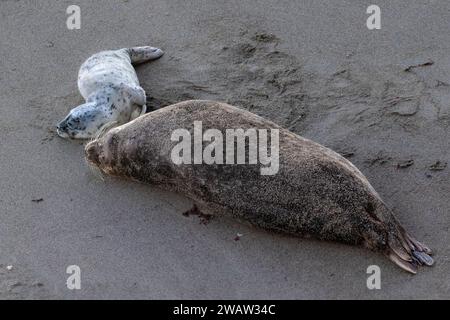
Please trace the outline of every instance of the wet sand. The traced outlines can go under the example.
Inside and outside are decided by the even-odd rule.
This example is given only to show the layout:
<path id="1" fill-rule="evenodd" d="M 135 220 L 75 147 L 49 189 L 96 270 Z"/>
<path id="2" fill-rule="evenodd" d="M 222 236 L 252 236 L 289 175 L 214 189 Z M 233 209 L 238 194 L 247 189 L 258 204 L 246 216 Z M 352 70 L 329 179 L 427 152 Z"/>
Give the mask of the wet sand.
<path id="1" fill-rule="evenodd" d="M 71 1 L 23 1 L 1 0 L 0 5 L 0 209 L 0 298 L 84 299 L 89 298 L 213 299 L 230 298 L 280 299 L 407 298 L 450 298 L 449 257 L 450 167 L 450 104 L 449 5 L 446 0 L 421 2 L 377 1 L 382 10 L 382 30 L 370 31 L 366 28 L 366 5 L 356 1 L 341 1 L 338 7 L 333 1 L 137 1 L 78 1 L 82 11 L 81 30 L 67 30 L 65 10 Z M 216 218 L 204 226 L 196 216 L 186 217 L 180 214 L 192 205 L 188 199 L 150 187 L 111 179 L 103 181 L 90 171 L 83 158 L 83 144 L 63 140 L 55 136 L 53 127 L 73 107 L 83 102 L 76 85 L 78 68 L 87 57 L 99 50 L 152 44 L 167 52 L 160 60 L 137 67 L 137 72 L 151 108 L 156 109 L 187 99 L 209 99 L 223 101 L 251 111 L 346 155 L 368 178 L 410 233 L 434 249 L 436 264 L 433 268 L 421 268 L 416 277 L 403 272 L 384 257 L 361 248 L 271 234 L 224 218 Z M 82 273 L 81 290 L 67 290 L 65 269 L 69 265 L 79 265 Z M 379 265 L 382 273 L 381 290 L 368 290 L 366 269 L 370 265 Z M 237 232 L 243 235 L 235 242 Z"/>

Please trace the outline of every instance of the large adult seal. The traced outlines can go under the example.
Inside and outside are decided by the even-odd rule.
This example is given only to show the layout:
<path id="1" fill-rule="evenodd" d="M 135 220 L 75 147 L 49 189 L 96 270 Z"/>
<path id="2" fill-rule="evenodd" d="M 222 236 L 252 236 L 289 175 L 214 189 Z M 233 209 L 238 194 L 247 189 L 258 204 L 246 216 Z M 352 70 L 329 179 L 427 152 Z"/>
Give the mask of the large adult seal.
<path id="1" fill-rule="evenodd" d="M 85 154 L 88 161 L 107 174 L 153 184 L 165 189 L 181 193 L 192 199 L 200 212 L 211 214 L 224 214 L 248 221 L 254 225 L 270 230 L 301 236 L 312 236 L 319 239 L 342 242 L 355 245 L 361 245 L 384 254 L 400 267 L 415 274 L 419 265 L 432 265 L 431 250 L 408 234 L 362 173 L 350 162 L 330 149 L 295 134 L 254 114 L 223 103 L 204 101 L 186 101 L 147 114 L 127 124 L 111 129 L 102 136 L 86 145 Z M 171 155 L 178 142 L 173 140 L 171 134 L 182 127 L 194 135 L 195 121 L 201 121 L 204 130 L 215 129 L 225 135 L 227 129 L 277 129 L 279 133 L 279 171 L 273 175 L 261 175 L 261 164 L 248 165 L 204 164 L 175 164 Z M 247 140 L 246 150 L 250 147 Z"/>
<path id="2" fill-rule="evenodd" d="M 57 134 L 63 138 L 82 139 L 93 138 L 101 128 L 108 124 L 113 123 L 120 125 L 132 120 L 146 112 L 146 92 L 141 88 L 133 65 L 156 59 L 163 55 L 163 51 L 157 48 L 147 46 L 143 47 L 126 48 L 112 51 L 104 51 L 93 55 L 84 62 L 79 70 L 78 81 L 79 90 L 86 102 L 70 111 L 66 118 L 57 125 Z"/>

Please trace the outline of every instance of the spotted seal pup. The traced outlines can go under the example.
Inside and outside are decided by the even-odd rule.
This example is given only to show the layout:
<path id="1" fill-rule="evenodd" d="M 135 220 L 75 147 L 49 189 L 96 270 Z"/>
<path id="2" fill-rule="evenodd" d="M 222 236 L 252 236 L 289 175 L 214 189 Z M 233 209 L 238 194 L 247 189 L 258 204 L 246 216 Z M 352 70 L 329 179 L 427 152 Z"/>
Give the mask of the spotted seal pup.
<path id="1" fill-rule="evenodd" d="M 163 55 L 163 50 L 149 46 L 145 46 L 109 51 L 104 51 L 93 55 L 84 62 L 79 70 L 78 81 L 79 90 L 86 102 L 70 111 L 68 115 L 57 126 L 57 132 L 60 137 L 76 139 L 88 139 L 94 137 L 103 126 L 109 123 L 123 124 L 146 112 L 146 92 L 141 88 L 133 65 L 156 59 Z"/>
<path id="2" fill-rule="evenodd" d="M 254 225 L 270 230 L 301 236 L 312 236 L 319 239 L 364 246 L 385 255 L 404 270 L 415 273 L 420 265 L 432 265 L 431 250 L 408 234 L 362 173 L 349 161 L 332 150 L 295 134 L 273 123 L 247 111 L 222 103 L 207 101 L 186 101 L 149 113 L 126 124 L 112 129 L 85 146 L 85 155 L 87 160 L 106 174 L 127 178 L 155 185 L 165 189 L 181 193 L 193 200 L 196 206 L 190 212 L 229 215 L 247 221 Z M 175 129 L 184 128 L 193 133 L 193 122 L 201 120 L 204 130 L 216 129 L 223 133 L 230 128 L 279 129 L 279 172 L 274 175 L 260 175 L 260 165 L 194 164 L 174 164 L 171 157 L 171 151 L 177 143 L 170 138 Z"/>

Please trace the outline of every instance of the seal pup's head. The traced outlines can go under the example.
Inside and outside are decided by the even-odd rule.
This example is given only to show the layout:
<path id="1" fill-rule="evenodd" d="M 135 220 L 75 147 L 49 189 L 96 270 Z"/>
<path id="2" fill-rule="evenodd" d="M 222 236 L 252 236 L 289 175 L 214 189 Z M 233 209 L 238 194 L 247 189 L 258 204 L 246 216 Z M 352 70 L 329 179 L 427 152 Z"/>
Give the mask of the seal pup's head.
<path id="1" fill-rule="evenodd" d="M 95 102 L 88 102 L 77 107 L 71 110 L 67 116 L 57 125 L 57 133 L 60 137 L 74 139 L 93 139 L 103 128 L 109 124 L 114 123 L 119 125 L 125 123 L 134 119 L 146 112 L 146 106 L 140 106 L 133 104 L 127 103 L 118 108 L 118 104 L 111 103 L 108 105 L 99 105 Z"/>
<path id="2" fill-rule="evenodd" d="M 82 139 L 88 139 L 94 137 L 98 130 L 111 121 L 111 116 L 102 109 L 96 107 L 95 103 L 85 103 L 71 110 L 67 116 L 57 125 L 57 133 L 61 138 Z"/>

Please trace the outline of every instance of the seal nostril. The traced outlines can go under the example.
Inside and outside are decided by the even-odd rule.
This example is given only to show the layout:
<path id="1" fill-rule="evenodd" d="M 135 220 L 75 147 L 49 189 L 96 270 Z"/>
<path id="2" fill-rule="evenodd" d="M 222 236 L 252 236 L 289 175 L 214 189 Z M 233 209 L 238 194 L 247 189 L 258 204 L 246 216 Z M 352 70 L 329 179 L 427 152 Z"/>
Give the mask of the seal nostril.
<path id="1" fill-rule="evenodd" d="M 65 131 L 67 128 L 67 124 L 64 122 L 59 123 L 56 127 L 57 129 L 61 131 Z"/>

